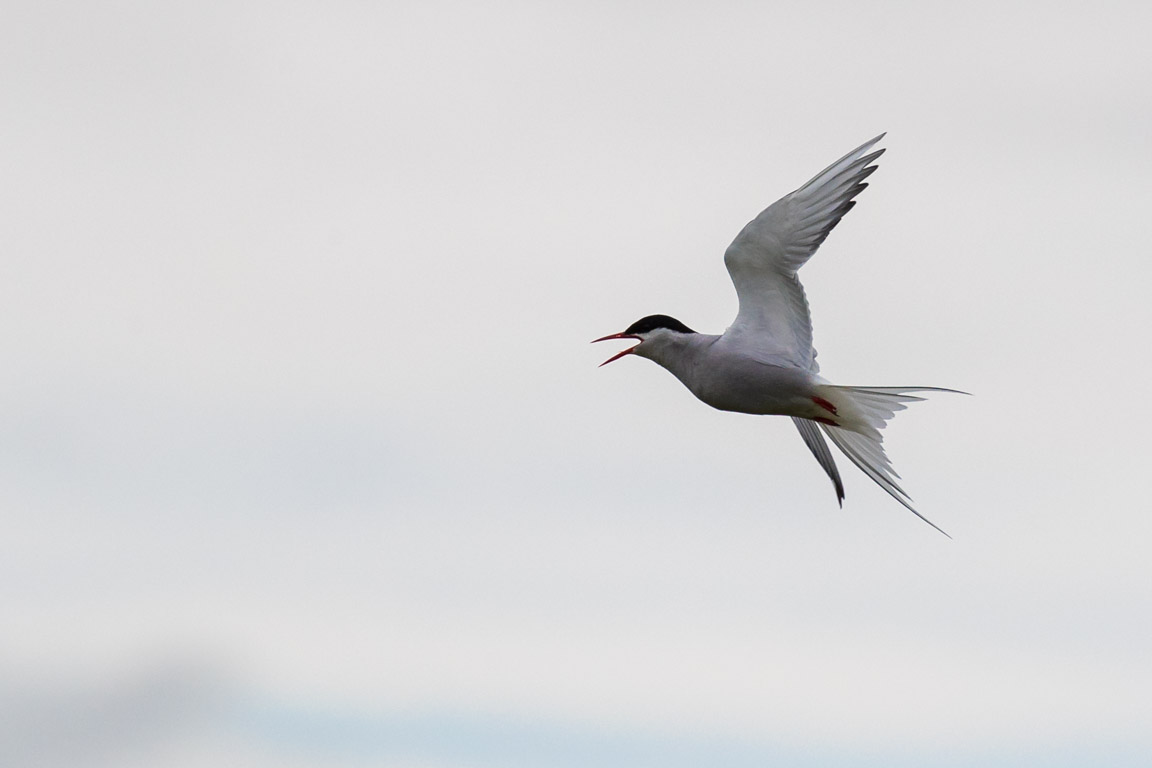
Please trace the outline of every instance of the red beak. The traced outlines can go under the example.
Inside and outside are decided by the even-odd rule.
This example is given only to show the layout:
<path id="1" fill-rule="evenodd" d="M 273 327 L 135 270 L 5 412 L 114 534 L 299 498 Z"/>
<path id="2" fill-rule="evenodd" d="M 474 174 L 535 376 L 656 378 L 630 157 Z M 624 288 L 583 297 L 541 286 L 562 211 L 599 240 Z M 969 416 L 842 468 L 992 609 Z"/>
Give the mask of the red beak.
<path id="1" fill-rule="evenodd" d="M 617 339 L 632 339 L 641 340 L 639 336 L 623 333 L 617 333 L 593 340 L 592 344 L 602 341 Z M 614 355 L 602 363 L 597 367 L 601 367 L 620 358 L 633 352 L 639 345 L 635 345 Z"/>

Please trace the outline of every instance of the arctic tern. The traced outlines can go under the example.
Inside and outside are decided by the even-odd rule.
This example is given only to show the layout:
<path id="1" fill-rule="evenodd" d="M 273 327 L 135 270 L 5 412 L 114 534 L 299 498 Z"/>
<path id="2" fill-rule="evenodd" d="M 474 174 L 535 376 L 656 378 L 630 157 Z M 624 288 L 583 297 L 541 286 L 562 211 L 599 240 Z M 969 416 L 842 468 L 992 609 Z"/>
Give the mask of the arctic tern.
<path id="1" fill-rule="evenodd" d="M 719 410 L 791 417 L 805 443 L 833 483 L 841 507 L 845 495 L 838 469 L 821 432 L 872 480 L 912 512 L 941 533 L 949 535 L 917 511 L 902 488 L 883 447 L 881 429 L 907 403 L 924 399 L 911 393 L 930 391 L 958 392 L 936 387 L 835 386 L 818 375 L 808 304 L 797 273 L 855 203 L 854 198 L 869 185 L 864 181 L 878 168 L 873 164 L 886 150 L 871 150 L 886 134 L 881 134 L 845 155 L 795 191 L 770 206 L 745 226 L 725 252 L 724 261 L 738 295 L 739 309 L 734 323 L 721 335 L 698 333 L 666 314 L 645 316 L 623 331 L 594 340 L 631 339 L 640 343 L 610 357 L 601 366 L 630 354 L 648 358 L 670 371 L 701 401 Z"/>

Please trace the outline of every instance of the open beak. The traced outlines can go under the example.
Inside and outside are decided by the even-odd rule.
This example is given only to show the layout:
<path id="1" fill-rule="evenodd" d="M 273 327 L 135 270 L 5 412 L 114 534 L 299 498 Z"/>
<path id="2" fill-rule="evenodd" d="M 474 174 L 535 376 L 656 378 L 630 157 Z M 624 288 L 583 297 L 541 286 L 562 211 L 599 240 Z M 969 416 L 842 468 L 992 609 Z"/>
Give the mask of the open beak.
<path id="1" fill-rule="evenodd" d="M 639 336 L 625 333 L 617 333 L 593 340 L 591 343 L 595 343 L 608 340 L 619 339 L 632 339 L 641 340 Z M 638 344 L 614 355 L 599 365 L 599 368 L 603 366 L 633 352 L 635 348 L 639 346 Z"/>

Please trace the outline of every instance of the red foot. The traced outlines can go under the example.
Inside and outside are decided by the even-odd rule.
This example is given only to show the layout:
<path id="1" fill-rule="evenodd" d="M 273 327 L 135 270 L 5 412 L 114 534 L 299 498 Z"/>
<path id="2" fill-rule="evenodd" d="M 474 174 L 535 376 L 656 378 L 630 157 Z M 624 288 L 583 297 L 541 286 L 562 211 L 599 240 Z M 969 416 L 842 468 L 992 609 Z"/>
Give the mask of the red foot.
<path id="1" fill-rule="evenodd" d="M 812 399 L 814 403 L 828 411 L 834 415 L 838 415 L 838 410 L 832 403 L 821 397 L 817 396 L 813 396 Z"/>

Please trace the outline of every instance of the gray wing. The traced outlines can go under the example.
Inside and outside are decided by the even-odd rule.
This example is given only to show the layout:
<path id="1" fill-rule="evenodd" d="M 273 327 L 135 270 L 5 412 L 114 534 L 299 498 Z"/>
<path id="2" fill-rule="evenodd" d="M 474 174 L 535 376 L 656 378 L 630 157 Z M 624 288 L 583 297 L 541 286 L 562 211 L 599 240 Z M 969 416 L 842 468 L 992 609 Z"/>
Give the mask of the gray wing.
<path id="1" fill-rule="evenodd" d="M 833 457 L 815 422 L 803 418 L 791 417 L 805 443 L 811 451 L 820 465 L 831 479 L 836 491 L 838 502 L 841 507 L 845 494 L 844 488 Z"/>
<path id="2" fill-rule="evenodd" d="M 867 152 L 886 135 L 881 134 L 841 158 L 798 189 L 774 203 L 743 228 L 725 253 L 725 263 L 738 295 L 740 312 L 728 332 L 763 356 L 781 359 L 812 373 L 817 372 L 808 305 L 797 273 L 840 220 L 855 204 L 853 198 L 868 186 L 864 181 L 878 166 L 870 165 L 885 149 Z"/>

